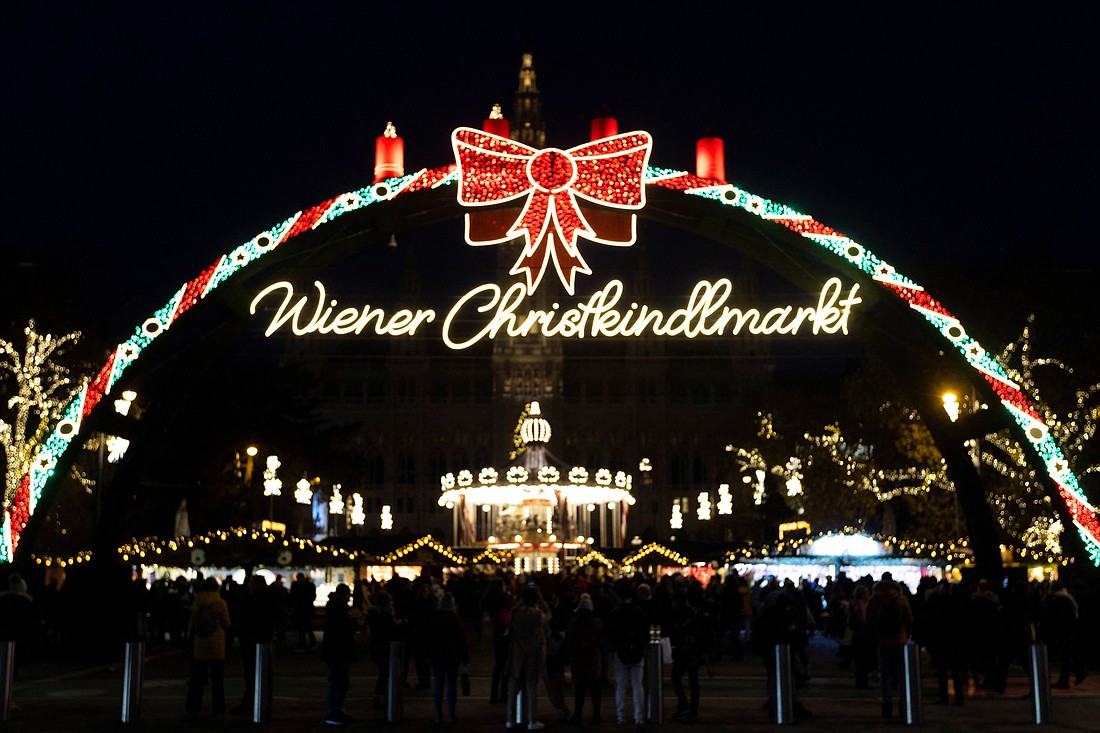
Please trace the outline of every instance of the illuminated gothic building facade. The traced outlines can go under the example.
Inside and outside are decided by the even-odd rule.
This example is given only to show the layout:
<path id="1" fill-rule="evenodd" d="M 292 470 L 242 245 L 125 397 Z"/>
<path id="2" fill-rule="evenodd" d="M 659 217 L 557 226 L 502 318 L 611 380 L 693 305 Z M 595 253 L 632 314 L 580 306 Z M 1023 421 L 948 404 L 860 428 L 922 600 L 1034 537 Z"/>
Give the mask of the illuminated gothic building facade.
<path id="1" fill-rule="evenodd" d="M 737 539 L 717 521 L 703 525 L 695 520 L 698 494 L 708 491 L 715 502 L 719 483 L 730 480 L 731 465 L 724 446 L 751 428 L 771 386 L 774 364 L 766 341 L 748 336 L 711 341 L 662 338 L 564 340 L 535 336 L 519 339 L 504 338 L 455 352 L 430 339 L 387 340 L 343 339 L 315 334 L 294 340 L 293 351 L 315 379 L 318 412 L 334 424 L 357 426 L 358 475 L 343 479 L 344 493 L 362 492 L 367 519 L 361 533 L 377 533 L 382 506 L 390 505 L 396 533 L 430 533 L 448 542 L 456 542 L 451 509 L 440 503 L 442 477 L 462 466 L 498 466 L 507 462 L 524 406 L 536 399 L 554 427 L 554 452 L 576 465 L 622 467 L 632 473 L 634 499 L 624 532 L 626 539 L 667 541 L 679 531 L 669 527 L 675 501 L 686 519 L 679 536 L 716 540 Z M 523 57 L 511 126 L 513 138 L 537 148 L 548 144 L 531 56 Z M 395 298 L 406 305 L 420 302 L 432 276 L 433 264 L 403 236 L 389 254 L 402 274 Z M 670 275 L 668 259 L 659 262 L 641 234 L 619 276 L 635 298 L 656 297 L 657 281 Z M 757 282 L 749 270 L 726 266 L 722 274 L 732 278 L 741 303 L 751 298 Z M 516 245 L 497 247 L 497 281 L 509 281 L 508 268 L 516 258 Z M 609 535 L 595 537 L 596 546 L 614 546 L 623 540 Z M 751 498 L 735 497 L 735 505 L 751 507 Z M 541 308 L 549 296 L 536 293 Z M 736 255 L 726 250 L 726 260 L 737 262 Z"/>

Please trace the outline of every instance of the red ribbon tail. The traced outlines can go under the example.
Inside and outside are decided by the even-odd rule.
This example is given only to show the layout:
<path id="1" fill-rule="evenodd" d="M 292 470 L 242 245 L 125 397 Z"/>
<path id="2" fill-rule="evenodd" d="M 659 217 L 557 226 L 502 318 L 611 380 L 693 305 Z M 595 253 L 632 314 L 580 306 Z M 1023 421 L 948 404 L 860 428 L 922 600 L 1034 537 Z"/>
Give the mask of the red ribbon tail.
<path id="1" fill-rule="evenodd" d="M 553 238 L 551 231 L 547 230 L 544 235 L 530 247 L 525 247 L 520 257 L 511 270 L 509 274 L 525 274 L 527 283 L 527 290 L 529 295 L 534 293 L 545 272 L 546 265 L 550 252 L 550 246 L 547 240 Z"/>

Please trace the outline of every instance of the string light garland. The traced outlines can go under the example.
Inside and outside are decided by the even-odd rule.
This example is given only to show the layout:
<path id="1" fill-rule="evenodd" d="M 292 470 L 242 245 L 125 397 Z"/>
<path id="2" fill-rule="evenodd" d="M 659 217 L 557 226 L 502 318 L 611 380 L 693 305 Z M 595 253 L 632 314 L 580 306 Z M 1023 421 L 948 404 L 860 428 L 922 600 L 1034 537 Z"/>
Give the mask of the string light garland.
<path id="1" fill-rule="evenodd" d="M 124 562 L 139 563 L 146 560 L 165 559 L 171 554 L 238 541 L 247 541 L 284 550 L 296 549 L 302 564 L 337 561 L 352 564 L 397 565 L 408 561 L 409 556 L 426 547 L 454 565 L 474 565 L 487 561 L 497 565 L 509 563 L 511 552 L 486 548 L 469 560 L 428 534 L 381 557 L 322 544 L 304 538 L 290 538 L 256 529 L 236 528 L 214 531 L 198 536 L 181 536 L 166 540 L 154 538 L 135 539 L 117 548 L 118 558 Z M 948 565 L 968 565 L 973 556 L 967 538 L 943 542 L 930 542 L 871 533 L 870 538 L 903 556 L 921 558 Z M 693 562 L 689 557 L 658 543 L 648 543 L 627 555 L 618 563 L 592 547 L 574 559 L 579 566 L 596 561 L 609 568 L 630 568 L 654 553 L 674 565 L 685 566 Z M 727 550 L 722 561 L 731 565 L 741 561 L 795 554 L 808 543 L 837 532 L 833 530 L 759 546 L 751 543 Z M 1073 558 L 1061 557 L 1058 550 L 1038 551 L 1030 547 L 1019 547 L 1010 544 L 1001 546 L 1007 557 L 1019 557 L 1021 561 L 1063 567 L 1073 563 Z M 42 566 L 69 567 L 92 561 L 92 551 L 83 551 L 63 557 L 31 555 L 31 561 Z M 847 526 L 837 531 L 847 534 L 865 534 L 861 528 Z"/>
<path id="2" fill-rule="evenodd" d="M 621 153 L 646 141 L 640 196 L 649 184 L 715 201 L 794 232 L 867 275 L 910 305 L 992 386 L 1005 410 L 1016 420 L 1061 496 L 1094 564 L 1100 566 L 1100 528 L 1095 507 L 1089 502 L 1054 435 L 1037 412 L 1032 399 L 965 329 L 959 320 L 920 286 L 851 238 L 790 207 L 753 194 L 737 186 L 673 170 L 648 166 L 648 141 L 639 139 L 625 142 Z M 5 519 L 0 530 L 0 562 L 11 560 L 23 530 L 59 460 L 81 429 L 87 404 L 89 415 L 151 342 L 169 329 L 171 324 L 232 275 L 293 238 L 348 213 L 404 194 L 454 183 L 458 178 L 458 166 L 448 165 L 386 180 L 329 200 L 298 213 L 222 256 L 193 280 L 183 285 L 163 308 L 141 324 L 130 339 L 118 346 L 95 377 L 62 410 L 63 417 L 47 438 L 32 464 L 20 479 L 5 486 Z M 562 277 L 571 290 L 573 272 L 582 270 L 572 261 L 564 263 L 570 277 Z M 605 194 L 598 183 L 588 182 L 597 198 Z M 555 221 L 575 231 L 576 222 L 559 218 Z M 535 267 L 525 268 L 533 277 Z M 630 200 L 630 206 L 645 199 Z M 486 148 L 495 150 L 491 140 Z M 479 136 L 474 142 L 485 143 Z"/>
<path id="3" fill-rule="evenodd" d="M 587 565 L 594 561 L 598 562 L 608 568 L 614 568 L 616 563 L 597 550 L 591 548 L 589 551 L 576 557 L 575 561 L 578 566 L 582 566 Z"/>
<path id="4" fill-rule="evenodd" d="M 467 559 L 457 553 L 428 534 L 379 558 L 380 564 L 397 564 L 405 557 L 425 547 L 433 551 L 456 565 L 464 565 L 468 563 Z"/>
<path id="5" fill-rule="evenodd" d="M 675 565 L 686 566 L 690 562 L 687 557 L 671 549 L 657 543 L 650 543 L 643 546 L 637 550 L 625 556 L 622 561 L 623 567 L 629 567 L 638 564 L 640 560 L 650 555 L 655 554 L 673 562 Z"/>

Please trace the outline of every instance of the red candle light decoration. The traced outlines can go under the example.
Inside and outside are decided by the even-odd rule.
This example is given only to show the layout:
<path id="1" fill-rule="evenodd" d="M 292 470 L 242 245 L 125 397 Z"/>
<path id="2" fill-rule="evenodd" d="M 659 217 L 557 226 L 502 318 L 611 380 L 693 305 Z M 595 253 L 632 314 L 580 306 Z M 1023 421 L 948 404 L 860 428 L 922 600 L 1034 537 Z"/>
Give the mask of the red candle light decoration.
<path id="1" fill-rule="evenodd" d="M 500 104 L 494 104 L 488 118 L 483 121 L 482 131 L 506 138 L 510 137 L 510 122 L 503 116 Z"/>
<path id="2" fill-rule="evenodd" d="M 710 179 L 715 179 L 725 183 L 725 168 L 724 145 L 723 140 L 718 137 L 704 137 L 697 140 L 696 153 L 696 174 L 699 178 Z"/>
<path id="3" fill-rule="evenodd" d="M 618 123 L 616 118 L 606 116 L 594 118 L 591 123 L 591 140 L 593 141 L 614 136 L 618 134 Z"/>
<path id="4" fill-rule="evenodd" d="M 403 162 L 404 142 L 402 138 L 397 136 L 396 130 L 392 122 L 388 122 L 383 135 L 376 139 L 374 178 L 375 183 L 391 177 L 398 177 L 404 175 L 404 166 Z"/>

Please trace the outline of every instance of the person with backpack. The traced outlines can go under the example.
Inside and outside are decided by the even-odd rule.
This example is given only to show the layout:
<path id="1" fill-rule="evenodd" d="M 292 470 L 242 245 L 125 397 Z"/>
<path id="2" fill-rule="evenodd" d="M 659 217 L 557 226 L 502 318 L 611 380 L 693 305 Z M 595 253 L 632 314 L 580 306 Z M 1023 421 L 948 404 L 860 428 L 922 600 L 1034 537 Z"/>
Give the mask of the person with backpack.
<path id="1" fill-rule="evenodd" d="M 889 572 L 884 572 L 880 582 L 875 584 L 866 611 L 866 623 L 868 631 L 874 635 L 878 653 L 880 684 L 882 699 L 882 716 L 889 719 L 892 714 L 892 698 L 894 689 L 899 687 L 903 668 L 903 650 L 908 641 L 913 624 L 913 614 L 907 599 Z M 899 693 L 899 715 L 904 717 L 904 702 Z"/>
<path id="2" fill-rule="evenodd" d="M 644 654 L 649 634 L 649 622 L 644 611 L 634 602 L 634 589 L 628 581 L 621 581 L 615 589 L 621 601 L 611 612 L 608 619 L 608 637 L 614 653 L 613 657 L 617 722 L 621 725 L 626 724 L 626 691 L 628 684 L 632 692 L 635 726 L 644 726 L 644 690 L 642 684 Z"/>
<path id="3" fill-rule="evenodd" d="M 770 719 L 776 719 L 778 711 L 777 683 L 776 646 L 790 645 L 798 633 L 797 612 L 792 596 L 781 588 L 773 577 L 760 590 L 761 607 L 759 616 L 753 623 L 751 642 L 754 651 L 762 655 L 766 674 L 766 708 Z M 814 716 L 799 700 L 796 686 L 792 686 L 791 693 L 794 721 L 810 720 Z"/>
<path id="4" fill-rule="evenodd" d="M 229 608 L 220 595 L 218 581 L 212 577 L 207 577 L 194 596 L 191 613 L 192 659 L 186 701 L 186 713 L 189 718 L 196 718 L 201 707 L 203 693 L 208 677 L 211 684 L 212 707 L 215 715 L 225 711 L 224 678 L 224 665 L 226 642 L 225 632 L 230 626 Z"/>

